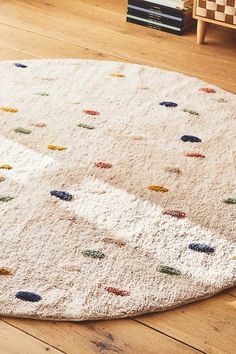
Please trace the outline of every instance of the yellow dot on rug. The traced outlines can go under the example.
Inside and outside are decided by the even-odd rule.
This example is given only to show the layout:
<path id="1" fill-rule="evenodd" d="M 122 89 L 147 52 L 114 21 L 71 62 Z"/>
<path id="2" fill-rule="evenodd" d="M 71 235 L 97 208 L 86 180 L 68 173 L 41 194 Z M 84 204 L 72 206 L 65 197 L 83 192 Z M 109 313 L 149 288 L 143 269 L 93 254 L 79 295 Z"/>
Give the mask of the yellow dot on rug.
<path id="1" fill-rule="evenodd" d="M 153 185 L 149 185 L 151 186 L 148 186 L 148 189 L 152 191 L 159 192 L 160 192 L 164 193 L 169 191 L 168 189 L 162 186 Z"/>
<path id="2" fill-rule="evenodd" d="M 4 169 L 9 170 L 13 168 L 13 167 L 7 164 L 0 164 L 0 169 Z"/>
<path id="3" fill-rule="evenodd" d="M 115 72 L 110 75 L 113 77 L 123 78 L 126 77 L 124 74 L 116 72 Z"/>
<path id="4" fill-rule="evenodd" d="M 0 110 L 4 112 L 15 113 L 19 112 L 18 111 L 18 109 L 14 108 L 4 107 L 0 107 Z"/>
<path id="5" fill-rule="evenodd" d="M 54 145 L 48 145 L 48 149 L 51 150 L 55 150 L 62 151 L 68 149 L 66 147 Z"/>
<path id="6" fill-rule="evenodd" d="M 5 276 L 12 275 L 12 271 L 9 269 L 4 267 L 0 267 L 0 276 Z"/>

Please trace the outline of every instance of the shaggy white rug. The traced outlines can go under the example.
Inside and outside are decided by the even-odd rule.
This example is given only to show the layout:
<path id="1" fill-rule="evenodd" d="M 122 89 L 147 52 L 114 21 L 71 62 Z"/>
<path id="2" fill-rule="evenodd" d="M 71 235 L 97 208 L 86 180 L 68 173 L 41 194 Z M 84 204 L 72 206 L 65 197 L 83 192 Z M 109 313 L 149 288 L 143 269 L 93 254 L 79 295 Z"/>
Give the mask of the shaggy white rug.
<path id="1" fill-rule="evenodd" d="M 38 60 L 40 61 L 1 62 L 0 103 L 0 310 L 1 315 L 60 320 L 79 320 L 122 317 L 171 308 L 209 296 L 234 285 L 236 281 L 235 219 L 236 198 L 235 189 L 235 96 L 196 79 L 179 74 L 142 66 L 111 62 L 71 60 Z"/>

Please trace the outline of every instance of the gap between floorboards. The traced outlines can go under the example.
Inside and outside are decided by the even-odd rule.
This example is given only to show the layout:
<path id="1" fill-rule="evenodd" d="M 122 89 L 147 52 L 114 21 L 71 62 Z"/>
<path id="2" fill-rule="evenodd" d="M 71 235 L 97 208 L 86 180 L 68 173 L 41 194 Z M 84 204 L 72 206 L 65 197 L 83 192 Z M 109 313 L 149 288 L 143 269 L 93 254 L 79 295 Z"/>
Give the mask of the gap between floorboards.
<path id="1" fill-rule="evenodd" d="M 169 338 L 190 348 L 195 350 L 202 354 L 207 354 L 207 353 L 201 350 L 200 349 L 188 344 L 188 343 L 182 341 L 176 338 L 171 336 L 166 333 L 156 329 L 151 326 L 144 323 L 140 321 L 136 318 L 132 318 L 132 320 L 133 320 L 144 326 L 161 334 L 164 335 Z"/>
<path id="2" fill-rule="evenodd" d="M 9 323 L 1 318 L 0 317 L 0 321 L 1 321 L 8 325 L 9 326 L 10 326 L 20 331 L 26 335 L 31 337 L 41 342 L 42 343 L 47 345 L 47 346 L 52 348 L 64 354 L 69 354 L 65 352 L 60 349 L 59 349 L 56 347 L 41 339 L 31 334 L 30 334 L 27 332 L 18 327 L 13 325 L 14 324 Z"/>

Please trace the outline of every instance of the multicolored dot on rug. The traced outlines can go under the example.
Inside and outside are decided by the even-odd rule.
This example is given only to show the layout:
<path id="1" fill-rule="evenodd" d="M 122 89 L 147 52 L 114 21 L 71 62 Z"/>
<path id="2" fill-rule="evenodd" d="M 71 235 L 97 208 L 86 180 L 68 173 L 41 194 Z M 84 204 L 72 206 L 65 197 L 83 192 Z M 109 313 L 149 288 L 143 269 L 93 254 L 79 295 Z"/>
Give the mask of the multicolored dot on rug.
<path id="1" fill-rule="evenodd" d="M 202 81 L 176 73 L 143 66 L 113 62 L 73 60 L 31 60 L 12 62 L 1 62 L 0 105 L 0 216 L 1 223 L 0 242 L 0 315 L 32 318 L 62 320 L 79 320 L 117 318 L 164 310 L 210 296 L 236 284 L 235 240 L 236 198 L 235 161 L 236 102 L 234 95 Z"/>

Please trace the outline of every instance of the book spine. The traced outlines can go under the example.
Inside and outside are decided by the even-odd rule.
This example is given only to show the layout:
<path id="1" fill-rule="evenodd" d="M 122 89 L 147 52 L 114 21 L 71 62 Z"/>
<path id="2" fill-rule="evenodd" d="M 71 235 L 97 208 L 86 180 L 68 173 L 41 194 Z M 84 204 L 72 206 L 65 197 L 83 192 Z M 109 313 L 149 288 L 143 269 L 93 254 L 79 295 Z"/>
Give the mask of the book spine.
<path id="1" fill-rule="evenodd" d="M 143 3 L 149 3 L 153 5 L 166 6 L 172 8 L 183 10 L 186 10 L 192 7 L 193 7 L 193 0 L 139 0 Z"/>
<path id="2" fill-rule="evenodd" d="M 177 30 L 165 27 L 158 25 L 158 23 L 154 24 L 147 22 L 145 22 L 141 20 L 135 19 L 128 17 L 127 18 L 127 22 L 128 22 L 139 25 L 154 29 L 161 31 L 162 31 L 178 35 L 181 35 L 182 33 L 182 31 L 181 30 Z"/>
<path id="3" fill-rule="evenodd" d="M 183 17 L 184 13 L 184 11 L 182 10 L 166 6 L 153 3 L 146 1 L 148 2 L 145 2 L 141 0 L 129 0 L 127 4 L 131 5 L 147 9 L 154 11 L 153 12 L 158 11 L 156 12 L 161 12 L 166 13 L 172 15 L 170 14 L 181 16 Z"/>
<path id="4" fill-rule="evenodd" d="M 184 18 L 180 17 L 180 18 L 172 16 L 168 17 L 165 16 L 165 14 L 158 12 L 160 13 L 147 12 L 136 10 L 137 9 L 128 8 L 128 15 L 139 17 L 139 18 L 153 21 L 165 24 L 167 24 L 180 28 L 184 26 Z"/>

